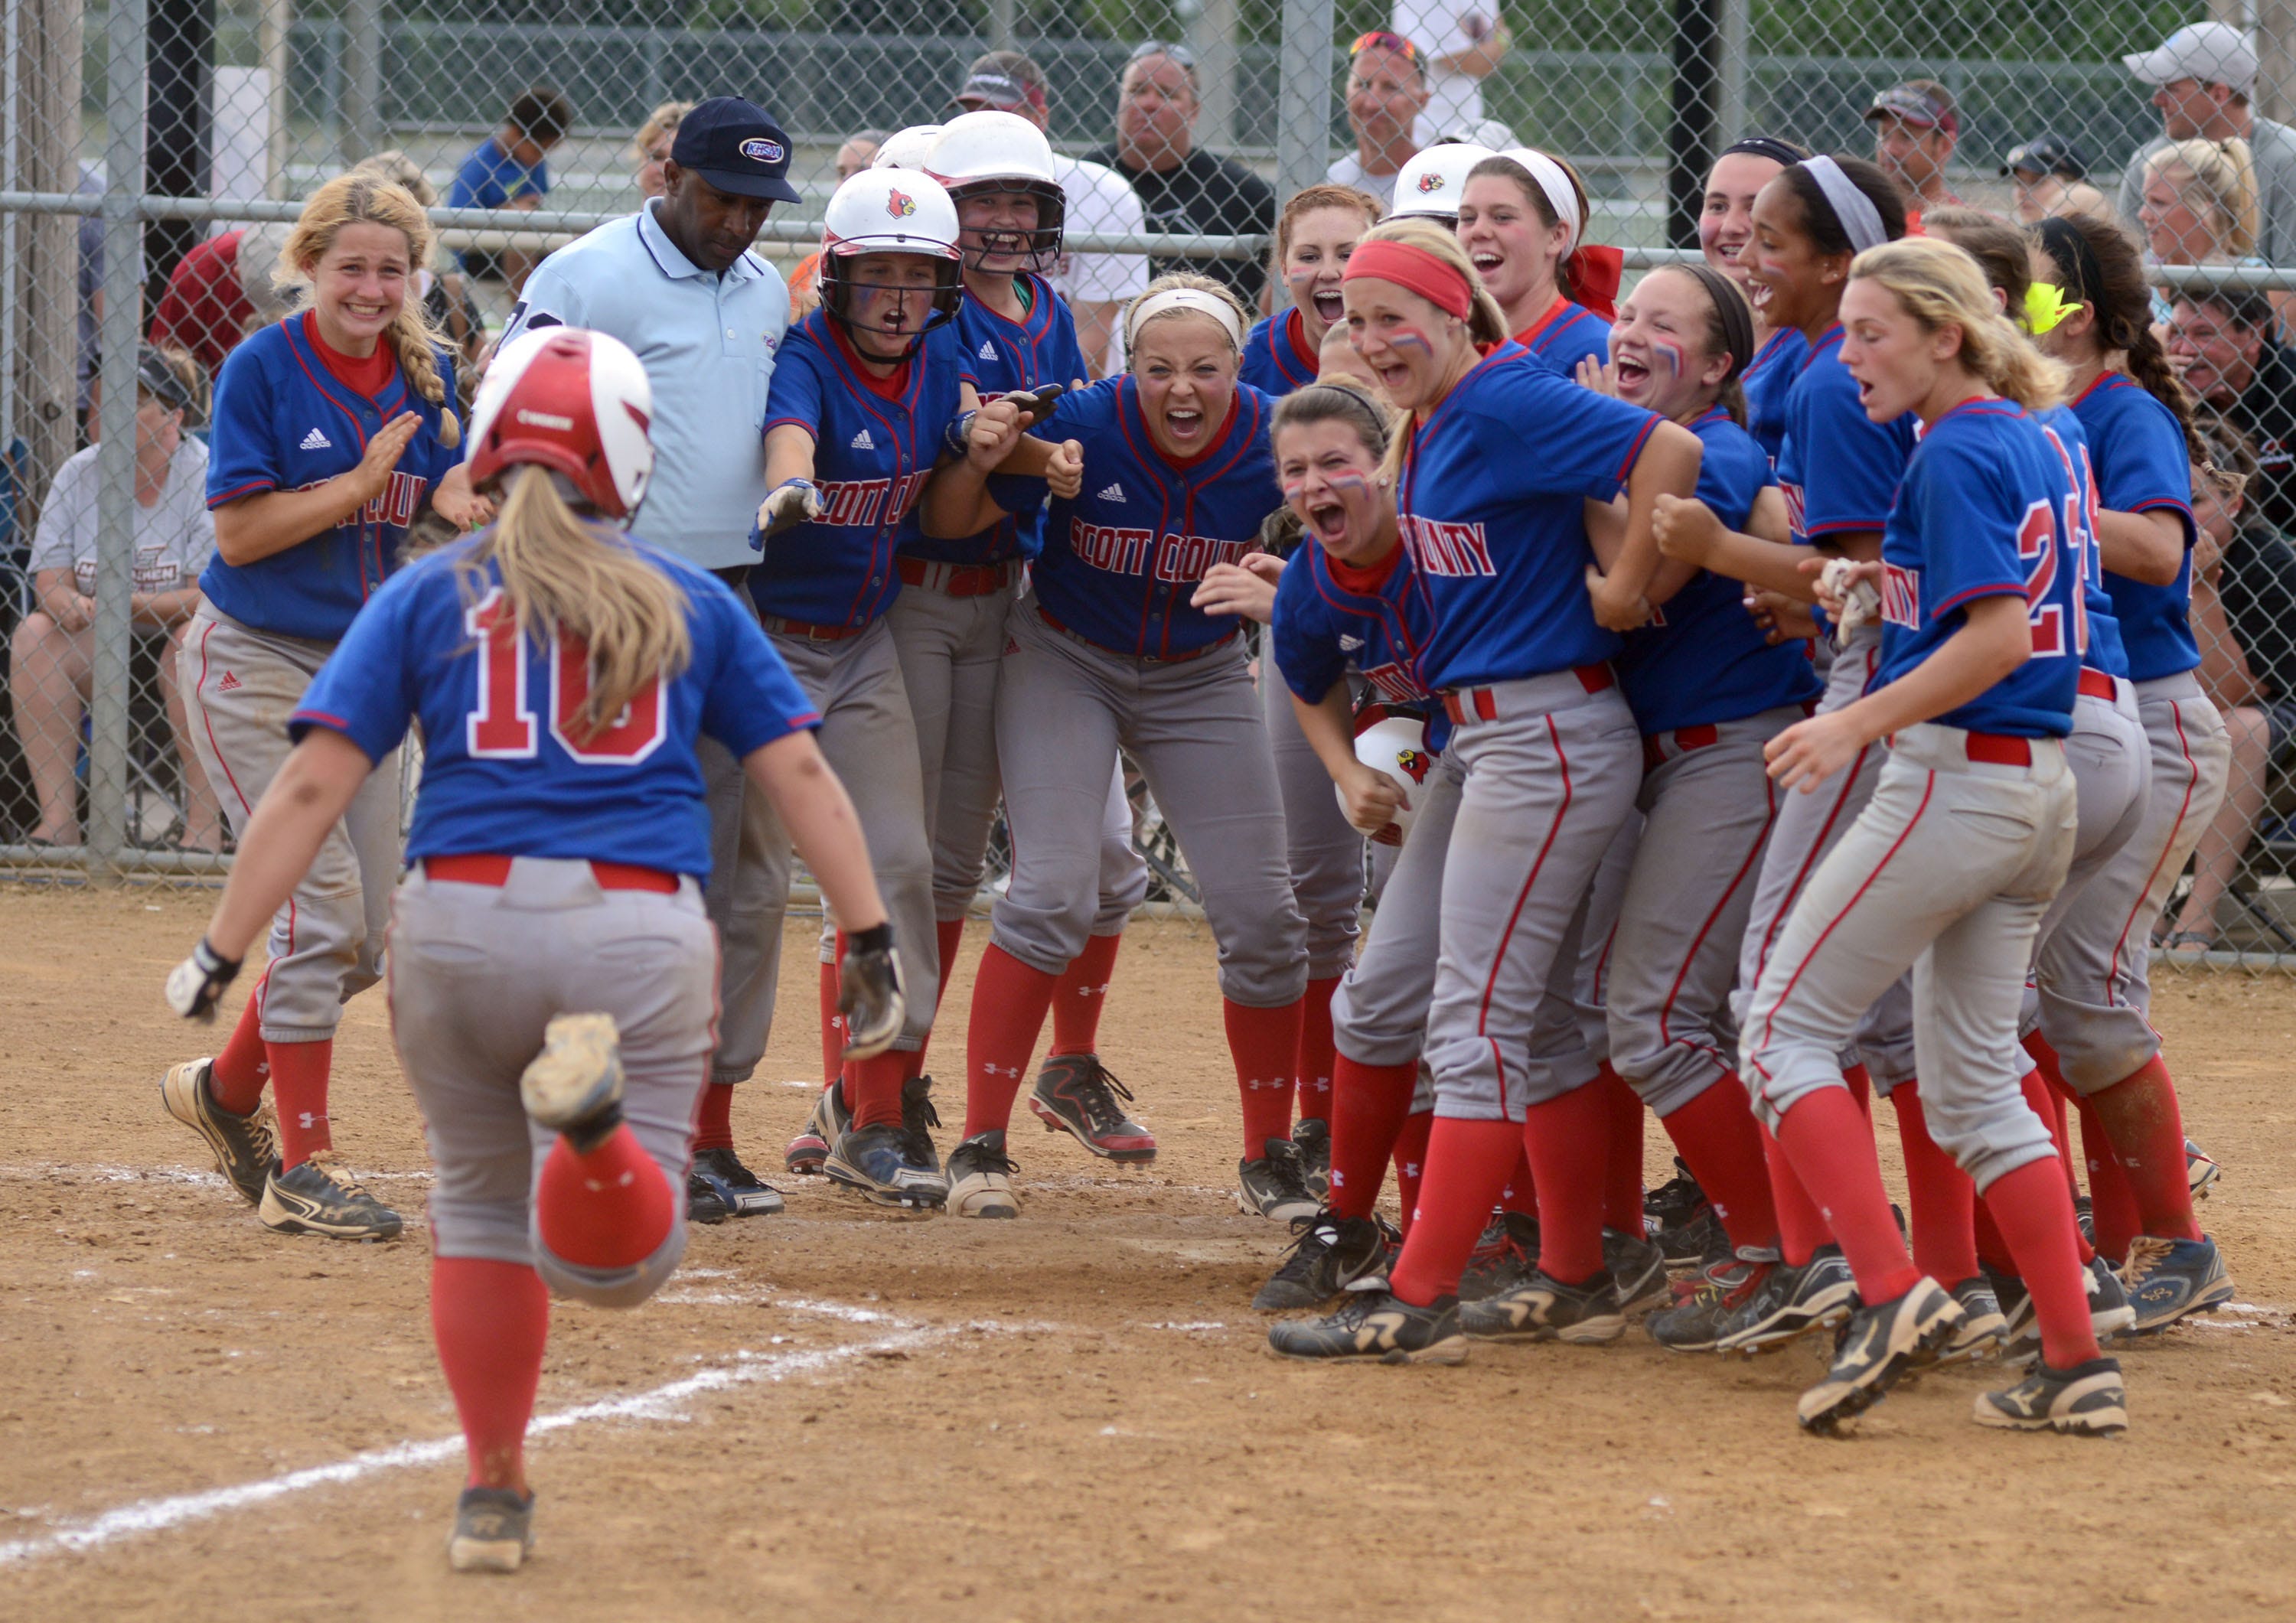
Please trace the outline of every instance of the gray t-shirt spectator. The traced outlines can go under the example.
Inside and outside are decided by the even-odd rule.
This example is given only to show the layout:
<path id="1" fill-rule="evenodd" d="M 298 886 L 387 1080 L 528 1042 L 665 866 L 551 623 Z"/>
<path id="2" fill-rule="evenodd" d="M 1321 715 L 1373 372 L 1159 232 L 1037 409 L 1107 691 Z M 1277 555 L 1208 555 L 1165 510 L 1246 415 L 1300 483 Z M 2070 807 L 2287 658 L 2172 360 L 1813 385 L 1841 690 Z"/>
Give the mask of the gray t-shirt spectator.
<path id="1" fill-rule="evenodd" d="M 186 434 L 170 461 L 166 482 L 152 506 L 132 503 L 135 556 L 131 590 L 138 595 L 172 592 L 195 584 L 214 549 L 214 523 L 205 502 L 209 453 L 205 444 Z M 32 574 L 57 569 L 72 573 L 78 593 L 91 597 L 95 590 L 99 447 L 92 446 L 70 456 L 58 471 L 43 507 L 29 560 Z"/>
<path id="2" fill-rule="evenodd" d="M 2250 143 L 2258 183 L 2259 225 L 2257 254 L 2273 266 L 2296 266 L 2296 128 L 2259 117 L 2252 118 Z M 2123 176 L 2118 201 L 2122 224 L 2133 228 L 2142 204 L 2146 160 L 2169 144 L 2165 134 L 2149 142 L 2132 158 Z"/>

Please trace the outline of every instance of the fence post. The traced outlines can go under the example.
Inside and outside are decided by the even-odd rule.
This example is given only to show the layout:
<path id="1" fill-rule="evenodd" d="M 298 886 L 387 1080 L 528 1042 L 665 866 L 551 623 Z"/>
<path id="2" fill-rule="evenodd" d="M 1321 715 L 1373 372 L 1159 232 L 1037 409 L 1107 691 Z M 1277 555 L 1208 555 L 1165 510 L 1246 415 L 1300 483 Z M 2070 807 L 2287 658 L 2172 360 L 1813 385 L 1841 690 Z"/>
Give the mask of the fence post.
<path id="1" fill-rule="evenodd" d="M 1283 0 L 1279 45 L 1279 70 L 1276 193 L 1281 199 L 1325 178 L 1332 125 L 1334 0 Z"/>
<path id="2" fill-rule="evenodd" d="M 380 0 L 350 0 L 345 9 L 341 46 L 343 60 L 343 102 L 340 137 L 341 156 L 346 164 L 356 162 L 382 147 L 381 69 L 382 33 Z"/>
<path id="3" fill-rule="evenodd" d="M 141 306 L 142 252 L 139 206 L 144 173 L 146 0 L 111 0 L 108 17 L 107 173 L 102 202 L 105 304 L 98 345 L 102 389 L 98 502 L 98 550 L 88 760 L 89 820 L 86 833 L 88 874 L 94 882 L 115 882 L 127 835 L 127 760 L 129 718 L 129 642 L 134 545 L 133 528 L 136 348 Z"/>

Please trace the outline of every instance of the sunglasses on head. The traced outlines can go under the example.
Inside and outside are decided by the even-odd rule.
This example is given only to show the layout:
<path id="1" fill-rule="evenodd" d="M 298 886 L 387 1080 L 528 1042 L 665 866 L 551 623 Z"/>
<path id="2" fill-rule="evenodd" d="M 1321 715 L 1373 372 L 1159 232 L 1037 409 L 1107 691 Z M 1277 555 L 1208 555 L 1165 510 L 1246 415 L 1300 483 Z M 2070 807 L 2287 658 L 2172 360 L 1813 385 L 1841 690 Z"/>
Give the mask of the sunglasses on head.
<path id="1" fill-rule="evenodd" d="M 1419 59 L 1419 53 L 1416 46 L 1407 38 L 1388 30 L 1372 30 L 1358 37 L 1349 47 L 1349 55 L 1351 59 L 1367 50 L 1377 49 L 1398 53 L 1415 64 Z"/>
<path id="2" fill-rule="evenodd" d="M 1135 47 L 1126 60 L 1128 66 L 1152 56 L 1166 56 L 1185 70 L 1194 71 L 1198 65 L 1193 52 L 1185 45 L 1150 39 Z"/>

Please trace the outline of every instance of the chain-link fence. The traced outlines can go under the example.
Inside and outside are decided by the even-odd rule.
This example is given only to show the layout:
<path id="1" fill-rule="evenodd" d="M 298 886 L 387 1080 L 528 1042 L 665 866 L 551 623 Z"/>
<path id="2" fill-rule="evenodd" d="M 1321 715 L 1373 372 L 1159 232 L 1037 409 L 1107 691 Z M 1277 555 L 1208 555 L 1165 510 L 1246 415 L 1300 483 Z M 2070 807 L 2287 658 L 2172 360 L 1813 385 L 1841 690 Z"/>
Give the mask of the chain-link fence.
<path id="1" fill-rule="evenodd" d="M 208 380 L 246 332 L 285 311 L 268 278 L 300 198 L 351 163 L 380 159 L 430 204 L 443 237 L 422 291 L 474 375 L 538 257 L 654 193 L 682 104 L 726 92 L 761 102 L 791 135 L 802 201 L 769 220 L 760 247 L 787 273 L 809 250 L 828 192 L 884 133 L 971 106 L 1007 106 L 1043 125 L 1069 163 L 1070 254 L 1062 287 L 1082 317 L 1180 263 L 1223 275 L 1251 303 L 1283 300 L 1265 244 L 1283 198 L 1329 176 L 1382 189 L 1414 147 L 1455 132 L 1568 156 L 1590 194 L 1589 238 L 1626 246 L 1631 268 L 1696 250 L 1703 177 L 1722 146 L 1756 131 L 1824 150 L 1874 153 L 1931 208 L 1954 198 L 2012 218 L 2080 205 L 2116 212 L 2163 266 L 2161 284 L 2258 290 L 2163 307 L 2164 331 L 2200 394 L 2247 433 L 2259 463 L 2249 518 L 2296 528 L 2296 367 L 2273 305 L 2296 246 L 2296 136 L 2270 120 L 2296 106 L 2296 0 L 2219 9 L 2259 55 L 2250 99 L 2174 82 L 2156 94 L 2121 62 L 2205 17 L 2185 6 L 2115 0 L 1908 8 L 1877 1 L 1677 0 L 1660 7 L 1595 0 L 7 0 L 0 78 L 0 630 L 7 635 L 9 724 L 0 729 L 0 863 L 14 869 L 211 875 L 228 858 L 231 784 L 208 782 L 177 693 L 177 651 L 214 533 L 203 504 Z M 2195 616 L 2208 684 L 2234 719 L 2235 792 L 2171 922 L 2186 943 L 2296 961 L 2296 552 L 2251 527 L 2206 553 Z M 2251 139 L 2262 217 L 2251 243 L 2183 185 L 2147 199 L 2142 157 L 2165 133 Z"/>

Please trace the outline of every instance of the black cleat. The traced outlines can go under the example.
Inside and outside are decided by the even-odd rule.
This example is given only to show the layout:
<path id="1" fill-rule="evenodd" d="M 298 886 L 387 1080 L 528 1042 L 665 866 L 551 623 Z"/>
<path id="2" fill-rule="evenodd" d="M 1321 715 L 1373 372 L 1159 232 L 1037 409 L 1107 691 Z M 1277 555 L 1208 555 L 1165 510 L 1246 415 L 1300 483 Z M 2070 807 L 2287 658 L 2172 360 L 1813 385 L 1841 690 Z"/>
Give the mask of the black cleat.
<path id="1" fill-rule="evenodd" d="M 1759 1288 L 1722 1332 L 1717 1342 L 1718 1350 L 1751 1354 L 1770 1350 L 1849 1316 L 1855 1281 L 1838 1247 L 1830 1244 L 1816 1249 L 1808 1264 L 1799 1269 L 1782 1263 L 1771 1269 Z"/>
<path id="2" fill-rule="evenodd" d="M 695 1152 L 688 1176 L 688 1218 L 709 1225 L 734 1217 L 766 1216 L 783 1212 L 785 1203 L 781 1193 L 746 1168 L 731 1147 L 701 1150 Z"/>
<path id="3" fill-rule="evenodd" d="M 899 1125 L 883 1124 L 858 1128 L 849 1127 L 842 1134 L 823 1166 L 830 1182 L 855 1190 L 876 1204 L 920 1210 L 938 1210 L 946 1204 L 949 1184 L 939 1166 L 918 1158 L 908 1130 Z"/>
<path id="4" fill-rule="evenodd" d="M 170 1116 L 199 1132 L 215 1156 L 219 1173 L 250 1206 L 259 1203 L 277 1159 L 276 1144 L 260 1110 L 242 1117 L 226 1110 L 215 1101 L 211 1089 L 213 1060 L 201 1059 L 172 1067 L 161 1083 L 162 1105 Z"/>
<path id="5" fill-rule="evenodd" d="M 1460 1312 L 1461 1328 L 1470 1336 L 1480 1340 L 1595 1343 L 1614 1340 L 1624 1332 L 1625 1321 L 1612 1276 L 1606 1271 L 1584 1286 L 1570 1287 L 1538 1271 L 1529 1283 L 1505 1294 L 1464 1306 Z"/>
<path id="6" fill-rule="evenodd" d="M 939 1171 L 940 1160 L 930 1131 L 941 1126 L 938 1113 L 931 1099 L 932 1078 L 927 1074 L 904 1080 L 901 1092 L 902 1127 L 913 1161 Z"/>
<path id="7" fill-rule="evenodd" d="M 1374 1218 L 1344 1217 L 1327 1209 L 1292 1224 L 1296 1235 L 1289 1256 L 1255 1296 L 1251 1304 L 1255 1311 L 1270 1312 L 1320 1307 L 1342 1292 L 1375 1283 L 1384 1287 L 1387 1261 L 1387 1238 Z"/>
<path id="8" fill-rule="evenodd" d="M 1621 1310 L 1629 1310 L 1667 1295 L 1667 1259 L 1660 1245 L 1643 1236 L 1606 1227 L 1603 1234 L 1603 1258 L 1613 1280 Z"/>
<path id="9" fill-rule="evenodd" d="M 1908 1370 L 1935 1361 L 1935 1355 L 1951 1340 L 1964 1316 L 1950 1294 L 1925 1275 L 1899 1299 L 1854 1311 L 1838 1335 L 1833 1363 L 1824 1380 L 1803 1393 L 1798 1403 L 1798 1418 L 1804 1430 L 1825 1436 L 1841 1436 L 1859 1414 L 1880 1400 Z"/>
<path id="10" fill-rule="evenodd" d="M 286 1170 L 275 1169 L 267 1181 L 258 1209 L 259 1220 L 275 1232 L 294 1234 L 308 1234 L 350 1241 L 389 1241 L 401 1234 L 401 1217 L 369 1193 L 348 1172 L 341 1170 L 332 1152 L 324 1152 Z"/>
<path id="11" fill-rule="evenodd" d="M 1152 1133 L 1130 1118 L 1119 1101 L 1131 1102 L 1134 1095 L 1092 1054 L 1050 1056 L 1043 1062 L 1029 1105 L 1048 1131 L 1067 1131 L 1095 1155 L 1121 1162 L 1144 1163 L 1155 1160 L 1158 1146 Z"/>
<path id="12" fill-rule="evenodd" d="M 1465 1359 L 1467 1344 L 1460 1330 L 1456 1298 L 1446 1297 L 1425 1307 L 1406 1303 L 1385 1291 L 1357 1293 L 1333 1315 L 1321 1319 L 1280 1321 L 1269 1328 L 1269 1346 L 1277 1355 L 1316 1360 L 1364 1360 L 1389 1364 L 1431 1363 L 1455 1365 Z"/>
<path id="13" fill-rule="evenodd" d="M 1733 1258 L 1675 1286 L 1676 1299 L 1672 1306 L 1652 1314 L 1644 1323 L 1652 1340 L 1670 1350 L 1687 1352 L 1713 1352 L 1726 1326 L 1754 1295 L 1776 1265 L 1771 1262 L 1750 1262 Z"/>
<path id="14" fill-rule="evenodd" d="M 2126 1394 L 2120 1369 L 2115 1358 L 2101 1357 L 2061 1372 L 2035 1358 L 2024 1380 L 2006 1390 L 1982 1394 L 1976 1399 L 1973 1418 L 1978 1424 L 1994 1428 L 2034 1430 L 2050 1430 L 2070 1434 L 2112 1436 L 2127 1430 Z"/>
<path id="15" fill-rule="evenodd" d="M 1310 1193 L 1319 1200 L 1328 1200 L 1331 1182 L 1331 1135 L 1328 1120 L 1317 1118 L 1303 1118 L 1295 1124 L 1292 1138 L 1300 1151 L 1305 1166 L 1305 1180 Z"/>
<path id="16" fill-rule="evenodd" d="M 506 1488 L 464 1488 L 458 1500 L 455 1523 L 448 1545 L 451 1566 L 457 1572 L 514 1573 L 531 1549 L 534 1496 Z"/>
<path id="17" fill-rule="evenodd" d="M 1458 1293 L 1463 1303 L 1484 1300 L 1528 1285 L 1536 1275 L 1540 1245 L 1538 1219 L 1526 1214 L 1503 1210 L 1492 1217 L 1462 1271 Z"/>
<path id="18" fill-rule="evenodd" d="M 1284 1222 L 1315 1217 L 1321 1204 L 1307 1189 L 1302 1159 L 1297 1146 L 1287 1137 L 1264 1140 L 1264 1158 L 1239 1161 L 1237 1201 L 1242 1212 Z"/>

